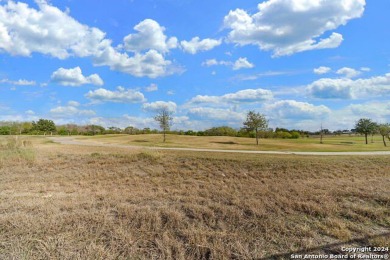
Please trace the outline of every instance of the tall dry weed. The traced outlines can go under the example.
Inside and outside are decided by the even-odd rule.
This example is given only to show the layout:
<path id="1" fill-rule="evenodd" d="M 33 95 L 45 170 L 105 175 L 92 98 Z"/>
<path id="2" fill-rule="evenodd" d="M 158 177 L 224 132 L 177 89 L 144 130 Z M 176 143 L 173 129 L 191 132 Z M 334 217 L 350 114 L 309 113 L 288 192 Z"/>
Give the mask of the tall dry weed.
<path id="1" fill-rule="evenodd" d="M 10 137 L 0 138 L 0 167 L 4 167 L 6 165 L 21 164 L 25 163 L 29 165 L 33 164 L 35 160 L 35 153 L 33 149 L 33 146 L 31 141 L 25 138 L 21 138 L 17 136 Z"/>

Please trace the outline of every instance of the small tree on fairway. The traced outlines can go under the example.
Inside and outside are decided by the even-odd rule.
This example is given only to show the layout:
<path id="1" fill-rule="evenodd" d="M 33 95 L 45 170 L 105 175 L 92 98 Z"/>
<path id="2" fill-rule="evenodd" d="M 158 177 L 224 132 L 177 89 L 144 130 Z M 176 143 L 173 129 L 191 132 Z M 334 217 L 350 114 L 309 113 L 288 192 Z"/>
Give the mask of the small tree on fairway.
<path id="1" fill-rule="evenodd" d="M 384 145 L 386 147 L 387 145 L 385 139 L 385 137 L 389 138 L 390 136 L 390 124 L 380 124 L 378 128 L 379 132 L 382 136 Z"/>
<path id="2" fill-rule="evenodd" d="M 367 140 L 368 135 L 372 133 L 376 130 L 377 124 L 370 119 L 366 118 L 361 118 L 363 119 L 359 119 L 355 126 L 356 132 L 365 135 L 365 143 L 368 144 L 368 138 Z"/>
<path id="3" fill-rule="evenodd" d="M 166 132 L 169 131 L 170 127 L 172 123 L 173 118 L 172 116 L 172 112 L 169 111 L 168 108 L 164 107 L 165 108 L 160 109 L 158 113 L 154 118 L 159 124 L 160 127 L 163 132 L 163 142 L 167 141 L 166 140 Z"/>
<path id="4" fill-rule="evenodd" d="M 265 116 L 259 113 L 257 113 L 254 111 L 249 111 L 247 114 L 247 118 L 245 122 L 242 124 L 244 124 L 244 128 L 248 131 L 253 131 L 255 132 L 256 142 L 257 146 L 259 144 L 258 137 L 258 132 L 261 130 L 266 130 L 268 127 L 268 122 L 265 117 Z"/>

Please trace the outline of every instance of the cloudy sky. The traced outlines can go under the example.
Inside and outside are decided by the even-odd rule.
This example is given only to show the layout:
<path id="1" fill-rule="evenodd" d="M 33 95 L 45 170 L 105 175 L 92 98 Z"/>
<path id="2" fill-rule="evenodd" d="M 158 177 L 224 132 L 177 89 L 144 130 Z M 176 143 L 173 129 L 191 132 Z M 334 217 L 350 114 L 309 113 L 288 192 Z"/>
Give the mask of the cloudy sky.
<path id="1" fill-rule="evenodd" d="M 353 128 L 355 121 L 362 117 L 368 117 L 380 122 L 390 122 L 390 0 L 228 0 L 115 0 L 61 0 L 12 1 L 0 0 L 0 121 L 30 121 L 45 117 L 58 123 L 99 124 L 105 126 L 158 127 L 152 118 L 161 107 L 168 107 L 174 114 L 173 128 L 201 130 L 213 126 L 225 125 L 240 128 L 248 110 L 255 110 L 266 115 L 272 127 L 318 130 L 321 125 L 332 130 Z"/>

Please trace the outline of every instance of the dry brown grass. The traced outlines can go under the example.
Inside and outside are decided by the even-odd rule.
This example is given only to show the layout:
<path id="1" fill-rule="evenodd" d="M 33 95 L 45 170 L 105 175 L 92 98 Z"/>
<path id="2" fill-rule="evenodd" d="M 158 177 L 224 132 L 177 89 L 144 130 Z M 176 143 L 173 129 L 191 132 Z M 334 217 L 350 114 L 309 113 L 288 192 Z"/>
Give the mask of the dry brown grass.
<path id="1" fill-rule="evenodd" d="M 0 170 L 0 259 L 251 259 L 344 241 L 357 237 L 388 232 L 390 224 L 390 157 L 316 157 L 253 155 L 141 151 L 129 151 L 106 147 L 64 146 L 34 141 L 35 159 L 3 160 Z M 380 237 L 370 243 L 388 247 L 388 238 Z"/>
<path id="2" fill-rule="evenodd" d="M 163 143 L 161 134 L 148 134 L 146 135 L 109 135 L 87 136 L 74 136 L 74 138 L 93 143 L 115 144 L 126 145 L 168 147 L 203 148 L 214 149 L 243 150 L 285 151 L 309 151 L 328 152 L 332 151 L 336 152 L 357 151 L 390 151 L 390 147 L 384 147 L 381 135 L 376 135 L 373 142 L 366 145 L 363 136 L 325 136 L 323 140 L 323 144 L 320 144 L 319 138 L 280 139 L 261 139 L 258 147 L 253 138 L 218 136 L 197 136 L 175 135 L 167 135 L 167 141 Z"/>
<path id="3" fill-rule="evenodd" d="M 35 158 L 35 154 L 32 149 L 32 141 L 27 138 L 23 138 L 16 136 L 11 137 L 4 137 L 0 138 L 0 169 L 3 165 L 12 163 L 17 163 L 17 162 L 30 165 L 34 162 Z"/>

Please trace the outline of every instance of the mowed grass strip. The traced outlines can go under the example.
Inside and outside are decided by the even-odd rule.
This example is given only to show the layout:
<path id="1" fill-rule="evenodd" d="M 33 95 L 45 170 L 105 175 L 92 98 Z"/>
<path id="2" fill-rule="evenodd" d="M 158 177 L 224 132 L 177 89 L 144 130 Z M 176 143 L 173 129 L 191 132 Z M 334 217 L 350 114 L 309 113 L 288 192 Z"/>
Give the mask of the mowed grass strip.
<path id="1" fill-rule="evenodd" d="M 390 161 L 388 156 L 375 157 L 371 156 L 312 157 L 175 152 L 135 151 L 130 153 L 116 148 L 64 146 L 49 143 L 36 145 L 34 161 L 26 159 L 4 161 L 0 168 L 0 259 L 251 259 L 344 241 L 367 235 L 387 233 L 390 225 Z M 378 238 L 371 245 L 390 246 L 387 238 Z"/>

